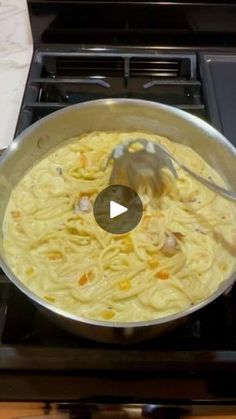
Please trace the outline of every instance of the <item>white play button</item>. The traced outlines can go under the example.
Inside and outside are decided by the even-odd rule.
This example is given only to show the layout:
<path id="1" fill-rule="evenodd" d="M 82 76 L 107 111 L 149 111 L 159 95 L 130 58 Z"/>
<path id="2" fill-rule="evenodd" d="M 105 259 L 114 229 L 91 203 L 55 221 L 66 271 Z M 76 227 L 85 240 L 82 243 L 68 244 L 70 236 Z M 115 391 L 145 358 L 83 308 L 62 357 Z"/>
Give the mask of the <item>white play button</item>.
<path id="1" fill-rule="evenodd" d="M 112 219 L 128 211 L 128 208 L 122 205 L 121 205 L 114 201 L 110 201 L 110 218 Z"/>
<path id="2" fill-rule="evenodd" d="M 124 185 L 110 185 L 99 193 L 94 201 L 93 210 L 94 216 L 97 223 L 103 230 L 111 234 L 126 234 L 136 227 L 141 220 L 143 211 L 142 202 L 137 193 L 132 189 Z"/>

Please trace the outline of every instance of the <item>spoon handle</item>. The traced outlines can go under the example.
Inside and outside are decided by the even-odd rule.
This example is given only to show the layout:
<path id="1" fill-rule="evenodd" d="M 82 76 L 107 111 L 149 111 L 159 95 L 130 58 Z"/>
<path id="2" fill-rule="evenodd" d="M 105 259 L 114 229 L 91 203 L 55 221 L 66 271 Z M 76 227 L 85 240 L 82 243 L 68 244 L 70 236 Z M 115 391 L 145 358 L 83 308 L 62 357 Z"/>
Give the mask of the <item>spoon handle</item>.
<path id="1" fill-rule="evenodd" d="M 153 154 L 153 156 L 161 154 L 161 158 L 166 166 L 168 167 L 177 179 L 178 176 L 172 163 L 170 162 L 174 162 L 192 177 L 211 190 L 221 196 L 229 200 L 236 202 L 236 193 L 228 190 L 216 184 L 211 182 L 207 179 L 197 174 L 193 171 L 180 162 L 173 156 L 170 153 L 165 147 L 161 145 L 147 140 L 142 138 L 135 138 L 137 139 L 127 141 L 115 148 L 108 159 L 107 166 L 111 158 L 118 159 L 123 156 L 125 151 L 129 148 L 130 145 L 137 143 L 141 144 L 147 152 Z"/>
<path id="2" fill-rule="evenodd" d="M 234 202 L 236 202 L 236 193 L 233 192 L 226 189 L 225 188 L 211 182 L 205 178 L 200 175 L 197 174 L 183 164 L 178 161 L 175 157 L 170 154 L 168 150 L 166 150 L 163 146 L 155 144 L 156 149 L 161 148 L 168 156 L 174 162 L 191 176 L 205 186 L 214 192 L 223 197 Z"/>
<path id="3" fill-rule="evenodd" d="M 232 201 L 236 202 L 236 194 L 232 191 L 230 191 L 220 186 L 209 181 L 205 178 L 200 175 L 197 174 L 190 169 L 188 168 L 184 165 L 180 163 L 174 158 L 172 157 L 173 160 L 184 170 L 194 178 L 205 186 L 225 198 Z"/>

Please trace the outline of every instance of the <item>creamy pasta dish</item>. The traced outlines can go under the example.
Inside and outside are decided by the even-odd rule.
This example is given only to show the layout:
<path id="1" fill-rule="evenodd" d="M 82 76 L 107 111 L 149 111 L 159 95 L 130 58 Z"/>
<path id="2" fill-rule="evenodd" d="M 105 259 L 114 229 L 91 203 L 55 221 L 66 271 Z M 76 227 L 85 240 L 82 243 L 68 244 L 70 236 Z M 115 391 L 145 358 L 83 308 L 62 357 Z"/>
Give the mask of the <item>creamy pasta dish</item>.
<path id="1" fill-rule="evenodd" d="M 5 215 L 4 224 L 4 250 L 8 264 L 20 280 L 36 294 L 57 307 L 85 318 L 118 322 L 150 320 L 180 312 L 210 296 L 235 268 L 236 240 L 236 218 L 235 205 L 206 188 L 191 177 L 176 165 L 177 180 L 167 170 L 163 170 L 164 191 L 160 197 L 149 199 L 139 191 L 144 207 L 142 219 L 135 229 L 126 234 L 112 235 L 101 229 L 95 221 L 92 210 L 94 201 L 99 192 L 108 186 L 113 162 L 106 167 L 107 158 L 114 147 L 130 138 L 144 138 L 160 143 L 181 162 L 199 174 L 222 186 L 224 182 L 216 171 L 207 164 L 194 150 L 160 136 L 141 132 L 92 132 L 70 140 L 35 164 L 13 189 Z"/>

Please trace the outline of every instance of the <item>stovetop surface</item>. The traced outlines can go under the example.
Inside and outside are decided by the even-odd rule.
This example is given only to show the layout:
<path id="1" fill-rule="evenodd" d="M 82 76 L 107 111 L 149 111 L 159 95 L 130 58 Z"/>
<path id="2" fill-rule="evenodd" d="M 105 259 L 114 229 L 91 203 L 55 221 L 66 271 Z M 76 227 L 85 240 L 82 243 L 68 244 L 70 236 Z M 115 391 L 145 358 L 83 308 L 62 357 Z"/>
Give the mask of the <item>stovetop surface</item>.
<path id="1" fill-rule="evenodd" d="M 35 52 L 30 71 L 17 127 L 17 134 L 37 120 L 50 113 L 69 105 L 94 99 L 122 97 L 145 99 L 164 103 L 178 107 L 194 114 L 205 120 L 210 122 L 209 109 L 205 104 L 203 87 L 206 91 L 206 80 L 203 86 L 200 75 L 199 58 L 197 52 L 161 53 L 156 49 L 148 52 L 141 50 L 128 52 L 124 49 L 107 49 L 101 53 L 83 49 L 75 51 L 54 48 L 52 51 L 40 50 Z M 236 301 L 236 291 L 234 287 L 229 293 L 188 319 L 182 327 L 168 335 L 151 341 L 121 349 L 124 355 L 131 351 L 163 351 L 163 356 L 166 351 L 176 352 L 181 351 L 236 351 L 236 313 L 234 305 Z M 31 346 L 36 349 L 40 347 L 61 348 L 84 348 L 100 350 L 101 357 L 103 349 L 118 350 L 117 347 L 87 341 L 66 333 L 52 323 L 2 275 L 0 284 L 2 305 L 0 323 L 2 327 L 0 336 L 2 345 L 16 345 Z M 101 369 L 100 365 L 94 366 L 89 360 L 86 364 L 88 368 Z M 145 360 L 143 366 L 136 364 L 136 368 L 146 369 Z M 129 368 L 128 359 L 122 367 Z M 190 358 L 186 358 L 186 369 Z M 114 365 L 110 364 L 112 370 Z"/>
<path id="2" fill-rule="evenodd" d="M 86 340 L 67 333 L 53 323 L 0 272 L 0 400 L 13 399 L 91 400 L 97 397 L 137 401 L 171 400 L 176 402 L 236 404 L 236 286 L 205 308 L 188 318 L 184 324 L 168 335 L 130 346 L 114 346 Z M 66 23 L 67 32 L 62 31 L 67 18 L 62 19 L 62 6 L 67 7 L 64 1 L 59 2 L 60 15 L 50 24 L 56 1 L 29 0 L 34 35 L 35 49 L 17 126 L 16 134 L 20 133 L 34 122 L 50 113 L 69 105 L 95 99 L 120 97 L 145 99 L 176 106 L 207 121 L 228 135 L 229 139 L 236 145 L 236 129 L 233 103 L 235 95 L 232 86 L 236 85 L 236 72 L 231 71 L 232 79 L 224 78 L 224 70 L 219 72 L 219 65 L 213 66 L 217 53 L 209 58 L 212 49 L 193 46 L 176 51 L 175 46 L 166 50 L 146 44 L 140 47 L 110 46 L 99 47 L 74 44 L 59 43 L 63 32 L 67 41 L 73 40 L 68 34 L 70 24 Z M 188 31 L 190 19 L 196 31 L 194 35 L 199 41 L 204 31 L 203 21 L 198 38 L 198 26 L 203 6 L 194 6 L 196 14 L 188 14 Z M 223 54 L 222 50 L 234 26 L 231 18 L 228 22 L 228 33 L 224 25 L 222 41 L 217 54 Z M 235 65 L 236 50 L 223 51 L 228 54 L 227 65 Z M 206 38 L 209 44 L 215 30 L 213 26 Z M 178 16 L 174 32 L 182 26 Z M 228 2 L 227 13 L 232 12 L 233 3 Z M 73 0 L 70 4 L 81 6 L 83 2 Z M 43 37 L 42 27 L 37 22 L 37 17 L 46 29 Z M 135 33 L 127 22 L 128 35 Z M 147 40 L 149 35 L 146 25 L 143 29 Z M 184 31 L 178 33 L 182 40 L 186 39 Z M 123 9 L 122 5 L 116 29 L 119 29 L 119 21 Z M 105 25 L 104 36 L 110 32 Z M 217 7 L 218 24 L 219 29 L 219 11 Z M 214 48 L 218 45 L 214 37 Z M 234 42 L 231 36 L 229 46 Z M 215 79 L 214 87 L 210 82 Z M 220 108 L 219 97 L 223 104 Z M 65 8 L 65 17 L 69 9 Z M 224 90 L 225 96 L 219 95 Z M 119 32 L 124 35 L 122 27 Z M 86 4 L 98 3 L 90 1 Z"/>

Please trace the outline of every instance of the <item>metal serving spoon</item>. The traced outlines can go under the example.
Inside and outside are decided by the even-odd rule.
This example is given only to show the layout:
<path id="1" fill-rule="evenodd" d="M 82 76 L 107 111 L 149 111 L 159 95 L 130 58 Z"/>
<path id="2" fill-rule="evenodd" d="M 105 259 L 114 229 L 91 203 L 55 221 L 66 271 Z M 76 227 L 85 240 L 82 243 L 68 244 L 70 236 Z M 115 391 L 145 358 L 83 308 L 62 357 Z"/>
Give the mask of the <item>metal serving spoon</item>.
<path id="1" fill-rule="evenodd" d="M 181 163 L 166 150 L 163 146 L 144 139 L 135 139 L 119 145 L 113 149 L 107 164 L 113 159 L 114 163 L 110 179 L 110 184 L 124 184 L 131 187 L 136 191 L 143 180 L 147 183 L 154 193 L 162 194 L 164 186 L 163 180 L 160 173 L 160 170 L 165 167 L 169 169 L 172 174 L 178 179 L 178 176 L 173 163 L 174 162 L 192 177 L 211 190 L 225 198 L 232 201 L 236 201 L 236 193 L 228 190 L 211 182 L 205 178 L 199 175 Z M 134 151 L 130 151 L 130 146 L 134 144 L 139 144 L 143 146 L 143 150 Z"/>

